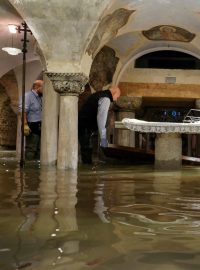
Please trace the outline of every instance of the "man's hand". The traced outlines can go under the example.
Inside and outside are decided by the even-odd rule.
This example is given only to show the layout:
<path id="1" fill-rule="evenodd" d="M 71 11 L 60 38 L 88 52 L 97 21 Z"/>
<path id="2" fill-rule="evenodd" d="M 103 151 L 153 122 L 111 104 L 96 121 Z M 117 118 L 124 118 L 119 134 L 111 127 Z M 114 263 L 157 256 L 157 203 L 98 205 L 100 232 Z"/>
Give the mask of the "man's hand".
<path id="1" fill-rule="evenodd" d="M 24 124 L 24 136 L 29 136 L 31 132 L 30 128 L 29 128 L 28 124 Z"/>
<path id="2" fill-rule="evenodd" d="M 108 142 L 106 138 L 102 138 L 100 144 L 101 147 L 104 148 L 108 147 Z"/>

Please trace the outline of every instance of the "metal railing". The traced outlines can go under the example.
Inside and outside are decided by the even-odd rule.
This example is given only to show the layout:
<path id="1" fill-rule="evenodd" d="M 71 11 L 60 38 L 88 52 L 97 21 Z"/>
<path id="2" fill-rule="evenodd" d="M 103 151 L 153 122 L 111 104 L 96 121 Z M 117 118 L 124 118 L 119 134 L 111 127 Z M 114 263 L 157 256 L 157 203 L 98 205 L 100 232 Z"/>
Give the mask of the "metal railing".
<path id="1" fill-rule="evenodd" d="M 183 123 L 194 123 L 200 121 L 200 110 L 196 109 L 190 109 L 188 113 L 186 115 L 183 120 Z"/>

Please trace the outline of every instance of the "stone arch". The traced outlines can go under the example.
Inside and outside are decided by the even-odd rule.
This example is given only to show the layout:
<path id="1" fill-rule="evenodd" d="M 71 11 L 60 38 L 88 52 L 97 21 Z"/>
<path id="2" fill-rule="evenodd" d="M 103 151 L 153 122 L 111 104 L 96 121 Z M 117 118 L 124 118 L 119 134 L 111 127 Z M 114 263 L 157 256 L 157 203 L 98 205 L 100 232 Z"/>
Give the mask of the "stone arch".
<path id="1" fill-rule="evenodd" d="M 133 56 L 123 65 L 121 69 L 116 72 L 114 80 L 116 84 L 119 84 L 121 78 L 124 73 L 131 62 L 135 61 L 135 60 L 144 55 L 149 53 L 164 50 L 171 50 L 182 52 L 193 56 L 199 59 L 200 59 L 200 55 L 197 54 L 185 49 L 173 47 L 153 47 L 155 48 L 148 49 L 138 53 Z"/>

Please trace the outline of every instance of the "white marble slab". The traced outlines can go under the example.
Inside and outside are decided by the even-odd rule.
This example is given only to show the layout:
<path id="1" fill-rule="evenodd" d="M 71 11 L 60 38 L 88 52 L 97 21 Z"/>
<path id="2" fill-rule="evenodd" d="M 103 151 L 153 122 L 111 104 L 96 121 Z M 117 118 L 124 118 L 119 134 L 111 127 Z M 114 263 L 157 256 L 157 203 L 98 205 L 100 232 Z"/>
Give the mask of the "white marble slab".
<path id="1" fill-rule="evenodd" d="M 116 122 L 115 127 L 118 128 L 122 128 L 124 127 L 133 131 L 135 131 L 147 133 L 186 133 L 195 134 L 200 133 L 200 120 L 199 122 L 191 123 L 183 123 L 163 122 L 151 122 L 135 119 L 125 118 L 120 122 Z"/>

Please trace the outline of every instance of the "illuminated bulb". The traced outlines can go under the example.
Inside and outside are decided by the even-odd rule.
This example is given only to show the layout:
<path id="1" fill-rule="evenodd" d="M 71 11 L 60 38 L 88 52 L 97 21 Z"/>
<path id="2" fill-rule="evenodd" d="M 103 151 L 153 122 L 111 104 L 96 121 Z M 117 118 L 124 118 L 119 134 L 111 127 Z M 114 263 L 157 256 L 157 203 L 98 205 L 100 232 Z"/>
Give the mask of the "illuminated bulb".
<path id="1" fill-rule="evenodd" d="M 10 33 L 15 34 L 17 33 L 17 26 L 12 24 L 10 24 L 8 25 L 9 31 Z"/>

